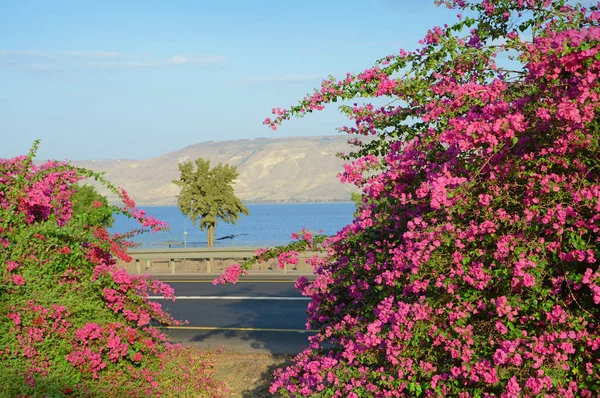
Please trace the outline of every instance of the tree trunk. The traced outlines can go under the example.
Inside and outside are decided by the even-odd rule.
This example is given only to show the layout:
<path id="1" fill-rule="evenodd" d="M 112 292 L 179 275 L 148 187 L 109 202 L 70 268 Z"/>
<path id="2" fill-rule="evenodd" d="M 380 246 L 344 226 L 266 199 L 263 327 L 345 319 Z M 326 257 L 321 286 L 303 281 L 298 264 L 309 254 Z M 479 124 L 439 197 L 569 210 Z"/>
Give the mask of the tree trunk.
<path id="1" fill-rule="evenodd" d="M 208 228 L 207 232 L 207 236 L 208 246 L 210 248 L 214 247 L 214 229 L 215 231 L 214 225 L 210 225 Z M 207 273 L 211 273 L 214 268 L 214 258 L 210 257 L 207 264 Z"/>
<path id="2" fill-rule="evenodd" d="M 208 227 L 207 232 L 207 239 L 208 247 L 210 248 L 214 247 L 214 225 L 212 225 Z"/>

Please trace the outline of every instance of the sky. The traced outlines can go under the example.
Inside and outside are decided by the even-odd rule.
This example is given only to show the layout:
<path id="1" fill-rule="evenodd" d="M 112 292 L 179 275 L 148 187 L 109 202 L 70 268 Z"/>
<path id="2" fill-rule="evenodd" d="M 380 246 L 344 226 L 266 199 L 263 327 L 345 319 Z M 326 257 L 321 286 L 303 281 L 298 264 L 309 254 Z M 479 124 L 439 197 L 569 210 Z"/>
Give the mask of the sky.
<path id="1" fill-rule="evenodd" d="M 335 107 L 286 124 L 274 132 L 261 123 L 275 107 L 289 107 L 314 89 L 329 75 L 344 77 L 347 72 L 356 73 L 372 66 L 375 60 L 403 49 L 413 50 L 430 27 L 456 21 L 455 12 L 434 6 L 433 0 L 304 0 L 300 2 L 264 0 L 171 0 L 114 0 L 92 1 L 70 0 L 0 0 L 0 159 L 27 153 L 35 139 L 42 139 L 38 159 L 79 160 L 106 158 L 147 159 L 205 141 L 279 137 L 333 135 L 346 122 Z"/>

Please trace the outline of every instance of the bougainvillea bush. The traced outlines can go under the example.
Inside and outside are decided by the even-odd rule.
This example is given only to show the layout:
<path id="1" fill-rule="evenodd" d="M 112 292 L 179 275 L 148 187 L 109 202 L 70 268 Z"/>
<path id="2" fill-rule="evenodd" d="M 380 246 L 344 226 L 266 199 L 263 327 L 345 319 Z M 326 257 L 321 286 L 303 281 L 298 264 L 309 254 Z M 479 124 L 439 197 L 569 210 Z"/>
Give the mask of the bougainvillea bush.
<path id="1" fill-rule="evenodd" d="M 315 263 L 316 281 L 299 280 L 298 288 L 310 298 L 308 327 L 319 331 L 290 367 L 278 371 L 270 391 L 284 397 L 406 397 L 410 396 L 509 397 L 529 396 L 596 397 L 600 390 L 600 119 L 600 13 L 596 6 L 586 9 L 572 2 L 544 0 L 437 1 L 462 13 L 455 25 L 431 28 L 418 50 L 388 56 L 360 74 L 324 81 L 322 87 L 290 109 L 273 109 L 275 117 L 264 122 L 275 129 L 284 120 L 322 109 L 329 103 L 357 98 L 357 104 L 340 107 L 353 122 L 342 131 L 357 136 L 372 136 L 371 140 L 358 140 L 340 179 L 360 186 L 364 199 L 355 220 L 326 243 L 330 258 Z"/>
<path id="2" fill-rule="evenodd" d="M 130 275 L 115 266 L 116 258 L 130 260 L 125 251 L 131 245 L 124 236 L 111 235 L 97 222 L 108 210 L 100 201 L 87 212 L 72 217 L 73 184 L 84 178 L 103 179 L 100 175 L 59 162 L 50 162 L 37 166 L 32 162 L 37 146 L 37 141 L 29 155 L 0 161 L 0 396 L 89 396 L 100 397 L 199 396 L 214 397 L 221 396 L 222 386 L 211 379 L 212 368 L 208 358 L 193 350 L 171 345 L 156 326 L 177 324 L 157 303 L 148 301 L 149 291 L 172 299 L 175 293 L 168 285 L 142 276 Z M 160 230 L 165 225 L 137 209 L 126 193 L 102 181 L 123 198 L 124 207 L 113 209 L 137 219 L 142 225 L 141 231 Z"/>

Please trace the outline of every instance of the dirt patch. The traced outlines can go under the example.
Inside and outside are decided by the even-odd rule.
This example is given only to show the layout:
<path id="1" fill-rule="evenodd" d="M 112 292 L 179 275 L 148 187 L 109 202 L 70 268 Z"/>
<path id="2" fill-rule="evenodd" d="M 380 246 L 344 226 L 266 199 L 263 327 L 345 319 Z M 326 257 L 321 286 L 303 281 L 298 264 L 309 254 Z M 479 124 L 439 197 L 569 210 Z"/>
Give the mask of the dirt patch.
<path id="1" fill-rule="evenodd" d="M 290 365 L 292 356 L 286 355 L 257 354 L 249 353 L 240 353 L 223 351 L 221 352 L 213 352 L 215 375 L 216 378 L 226 383 L 231 392 L 231 398 L 254 398 L 273 397 L 269 392 L 269 388 L 273 379 L 273 370 Z"/>

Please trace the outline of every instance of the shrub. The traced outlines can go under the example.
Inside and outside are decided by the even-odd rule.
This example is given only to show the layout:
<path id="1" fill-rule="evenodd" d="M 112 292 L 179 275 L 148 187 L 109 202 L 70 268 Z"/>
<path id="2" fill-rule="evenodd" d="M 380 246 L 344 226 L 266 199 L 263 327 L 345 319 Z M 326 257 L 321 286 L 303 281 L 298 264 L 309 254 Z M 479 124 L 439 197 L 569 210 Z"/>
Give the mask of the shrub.
<path id="1" fill-rule="evenodd" d="M 58 162 L 49 162 L 37 167 L 32 161 L 38 144 L 37 141 L 30 154 L 12 159 L 0 159 L 0 262 L 1 268 L 0 304 L 0 396 L 159 396 L 178 391 L 188 393 L 192 390 L 199 396 L 220 396 L 223 386 L 211 380 L 211 364 L 198 353 L 169 344 L 156 325 L 178 324 L 157 303 L 148 301 L 149 291 L 172 299 L 175 293 L 170 286 L 143 276 L 131 275 L 115 266 L 115 257 L 130 261 L 125 249 L 131 245 L 123 236 L 110 235 L 100 224 L 87 221 L 99 219 L 107 212 L 98 206 L 92 206 L 87 214 L 71 219 L 73 184 L 85 177 L 100 179 L 123 199 L 124 207 L 114 209 L 138 220 L 143 226 L 142 231 L 163 229 L 165 225 L 137 209 L 125 192 L 112 186 L 95 173 Z M 188 377 L 184 370 L 195 371 L 193 378 Z"/>
<path id="2" fill-rule="evenodd" d="M 350 134 L 375 136 L 357 146 L 340 178 L 361 187 L 364 199 L 355 220 L 325 244 L 331 256 L 316 265 L 316 281 L 300 280 L 297 287 L 310 298 L 308 327 L 319 330 L 307 349 L 296 357 L 293 365 L 278 371 L 270 391 L 282 396 L 365 397 L 444 396 L 476 397 L 559 396 L 593 397 L 600 388 L 600 272 L 597 261 L 600 247 L 600 161 L 599 134 L 600 13 L 596 6 L 588 9 L 562 1 L 540 0 L 485 0 L 481 2 L 450 0 L 437 2 L 464 12 L 455 25 L 430 29 L 418 51 L 390 55 L 362 73 L 324 81 L 321 88 L 288 110 L 274 109 L 275 119 L 264 122 L 273 128 L 286 119 L 322 109 L 328 103 L 362 97 L 387 97 L 388 105 L 378 106 L 367 103 L 340 106 L 355 124 L 341 129 Z"/>
<path id="3" fill-rule="evenodd" d="M 72 184 L 73 192 L 72 196 L 71 196 L 73 219 L 79 216 L 87 217 L 88 218 L 87 222 L 94 225 L 99 225 L 108 228 L 112 227 L 114 220 L 113 212 L 109 204 L 108 199 L 97 192 L 94 186 L 89 184 L 80 186 L 77 184 Z M 105 212 L 89 211 L 93 208 L 102 208 Z M 96 216 L 96 219 L 88 219 L 92 214 Z"/>

